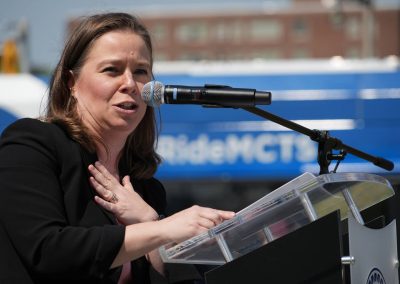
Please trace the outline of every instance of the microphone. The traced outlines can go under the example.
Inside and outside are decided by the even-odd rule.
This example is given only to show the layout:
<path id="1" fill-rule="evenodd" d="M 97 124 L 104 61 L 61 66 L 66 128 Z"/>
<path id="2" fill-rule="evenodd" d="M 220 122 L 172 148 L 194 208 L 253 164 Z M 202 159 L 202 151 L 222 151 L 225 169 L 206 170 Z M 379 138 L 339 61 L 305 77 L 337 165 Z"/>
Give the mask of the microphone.
<path id="1" fill-rule="evenodd" d="M 204 85 L 204 87 L 192 86 L 170 85 L 164 86 L 161 82 L 155 81 L 150 81 L 144 85 L 141 93 L 141 97 L 148 106 L 154 107 L 158 107 L 162 104 L 196 104 L 211 107 L 232 107 L 236 108 L 243 107 L 251 107 L 257 105 L 267 105 L 271 104 L 271 93 L 264 91 L 258 91 L 254 89 L 237 88 L 221 85 Z"/>

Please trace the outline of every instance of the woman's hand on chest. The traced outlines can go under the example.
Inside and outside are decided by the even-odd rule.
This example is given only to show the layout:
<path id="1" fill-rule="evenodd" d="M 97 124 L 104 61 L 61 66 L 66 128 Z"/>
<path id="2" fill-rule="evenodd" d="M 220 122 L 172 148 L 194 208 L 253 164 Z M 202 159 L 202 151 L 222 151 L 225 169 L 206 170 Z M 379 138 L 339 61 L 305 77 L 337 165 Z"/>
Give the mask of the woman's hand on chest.
<path id="1" fill-rule="evenodd" d="M 91 175 L 90 182 L 92 186 L 99 195 L 94 197 L 96 202 L 105 209 L 113 213 L 119 222 L 125 225 L 128 225 L 137 223 L 157 220 L 158 216 L 157 212 L 147 203 L 142 198 L 134 189 L 128 176 L 123 177 L 121 184 L 100 162 L 97 162 L 93 165 L 89 165 L 88 169 Z"/>

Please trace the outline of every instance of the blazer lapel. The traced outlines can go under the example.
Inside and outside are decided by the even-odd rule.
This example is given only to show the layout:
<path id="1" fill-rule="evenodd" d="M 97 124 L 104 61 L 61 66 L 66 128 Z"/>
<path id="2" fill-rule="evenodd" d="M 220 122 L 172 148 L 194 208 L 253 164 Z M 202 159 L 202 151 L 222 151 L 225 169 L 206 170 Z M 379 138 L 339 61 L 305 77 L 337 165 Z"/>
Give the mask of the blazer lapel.
<path id="1" fill-rule="evenodd" d="M 98 159 L 98 158 L 96 153 L 90 153 L 81 146 L 79 146 L 80 148 L 81 156 L 83 165 L 87 172 L 88 180 L 89 178 L 89 174 L 88 167 L 90 164 L 94 164 Z M 116 219 L 114 215 L 99 205 L 96 204 L 111 222 L 113 224 L 118 224 Z M 97 195 L 96 191 L 90 185 L 90 192 L 92 196 L 93 200 L 95 195 Z"/>

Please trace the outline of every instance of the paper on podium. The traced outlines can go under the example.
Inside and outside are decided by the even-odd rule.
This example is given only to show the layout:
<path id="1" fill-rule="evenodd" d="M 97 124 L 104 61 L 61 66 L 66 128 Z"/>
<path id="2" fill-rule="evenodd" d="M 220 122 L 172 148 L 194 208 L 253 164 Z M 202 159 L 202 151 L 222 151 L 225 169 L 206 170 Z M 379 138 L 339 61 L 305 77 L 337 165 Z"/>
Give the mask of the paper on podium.
<path id="1" fill-rule="evenodd" d="M 356 208 L 360 211 L 372 206 L 388 198 L 394 194 L 393 188 L 385 178 L 376 175 L 363 173 L 335 173 L 316 176 L 310 173 L 306 173 L 294 179 L 263 197 L 237 213 L 235 217 L 220 224 L 201 234 L 178 244 L 170 243 L 160 248 L 160 254 L 164 262 L 221 265 L 248 253 L 317 219 L 337 210 L 340 210 L 341 218 L 346 219 L 350 211 L 349 206 L 344 197 L 344 192 L 350 194 Z"/>

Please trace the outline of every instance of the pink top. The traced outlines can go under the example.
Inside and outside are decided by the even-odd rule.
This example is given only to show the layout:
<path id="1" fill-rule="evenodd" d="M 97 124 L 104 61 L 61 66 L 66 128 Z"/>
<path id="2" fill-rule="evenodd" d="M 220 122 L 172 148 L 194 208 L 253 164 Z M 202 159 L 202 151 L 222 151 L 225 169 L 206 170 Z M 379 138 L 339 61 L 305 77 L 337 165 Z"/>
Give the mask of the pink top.
<path id="1" fill-rule="evenodd" d="M 131 272 L 131 263 L 129 262 L 125 263 L 124 263 L 122 267 L 122 271 L 120 277 L 118 281 L 118 284 L 126 284 L 133 283 L 133 278 Z M 118 219 L 116 217 L 116 222 L 119 224 L 121 224 Z"/>
<path id="2" fill-rule="evenodd" d="M 118 281 L 118 284 L 124 284 L 133 283 L 133 280 L 131 272 L 131 263 L 129 262 L 123 264 L 122 271 L 120 277 Z"/>

